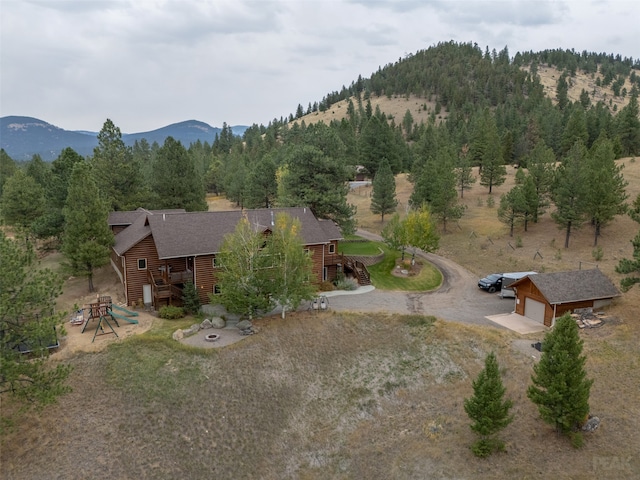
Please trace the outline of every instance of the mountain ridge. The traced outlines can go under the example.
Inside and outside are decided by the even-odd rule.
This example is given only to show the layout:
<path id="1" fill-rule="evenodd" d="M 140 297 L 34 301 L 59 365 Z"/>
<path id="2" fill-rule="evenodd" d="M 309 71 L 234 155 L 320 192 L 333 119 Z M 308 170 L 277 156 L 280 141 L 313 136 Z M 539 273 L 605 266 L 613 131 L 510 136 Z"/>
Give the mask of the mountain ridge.
<path id="1" fill-rule="evenodd" d="M 28 161 L 36 154 L 40 155 L 44 161 L 52 161 L 56 159 L 64 148 L 71 147 L 79 154 L 85 156 L 91 155 L 98 144 L 97 138 L 98 132 L 83 130 L 72 131 L 63 129 L 38 118 L 33 117 L 12 115 L 0 118 L 0 146 L 12 158 L 17 161 Z M 126 134 L 122 133 L 122 138 L 126 145 L 130 146 L 144 138 L 150 143 L 156 142 L 162 145 L 166 138 L 170 136 L 179 141 L 188 148 L 190 144 L 199 141 L 212 143 L 222 129 L 197 120 L 187 120 L 149 131 Z M 235 135 L 242 135 L 248 126 L 237 125 L 230 128 Z"/>

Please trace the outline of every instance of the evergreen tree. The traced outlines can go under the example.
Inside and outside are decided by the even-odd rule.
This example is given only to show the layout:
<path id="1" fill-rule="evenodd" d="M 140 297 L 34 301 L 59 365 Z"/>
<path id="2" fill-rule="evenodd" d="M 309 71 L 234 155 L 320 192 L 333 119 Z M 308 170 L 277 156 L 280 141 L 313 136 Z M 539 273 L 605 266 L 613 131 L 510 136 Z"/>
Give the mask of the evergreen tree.
<path id="1" fill-rule="evenodd" d="M 120 129 L 109 119 L 107 119 L 98 135 L 98 145 L 94 150 L 92 161 L 95 184 L 100 185 L 100 190 L 106 197 L 109 210 L 132 210 L 147 203 L 149 197 L 149 193 L 145 186 L 140 166 L 133 158 L 131 149 L 125 145 Z"/>
<path id="2" fill-rule="evenodd" d="M 444 232 L 447 232 L 447 221 L 455 221 L 461 218 L 464 212 L 464 205 L 459 204 L 457 199 L 456 182 L 456 175 L 454 171 L 454 154 L 450 146 L 443 146 L 438 150 L 434 173 L 432 180 L 434 187 L 429 204 L 432 214 L 442 223 Z"/>
<path id="3" fill-rule="evenodd" d="M 469 160 L 468 149 L 469 151 L 468 145 L 464 144 L 458 156 L 458 160 L 454 172 L 455 172 L 457 188 L 460 190 L 460 198 L 463 198 L 464 191 L 471 189 L 472 185 L 477 181 L 473 174 L 473 170 Z"/>
<path id="4" fill-rule="evenodd" d="M 0 196 L 2 195 L 3 189 L 5 183 L 17 170 L 17 166 L 15 161 L 8 155 L 4 149 L 0 149 Z"/>
<path id="5" fill-rule="evenodd" d="M 583 354 L 583 342 L 579 337 L 579 329 L 574 319 L 568 313 L 556 320 L 554 328 L 544 336 L 541 359 L 534 367 L 532 382 L 527 391 L 528 398 L 538 406 L 540 415 L 545 422 L 555 427 L 556 431 L 569 436 L 586 421 L 589 413 L 589 396 L 593 380 L 587 379 L 584 367 L 586 358 Z"/>
<path id="6" fill-rule="evenodd" d="M 21 234 L 26 235 L 27 240 L 31 233 L 32 226 L 36 220 L 44 214 L 45 210 L 45 190 L 33 178 L 29 176 L 22 170 L 19 170 L 7 180 L 4 186 L 0 206 L 0 211 L 5 224 L 15 227 Z"/>
<path id="7" fill-rule="evenodd" d="M 514 227 L 517 222 L 523 218 L 526 207 L 526 201 L 522 186 L 516 184 L 508 193 L 501 196 L 500 203 L 498 210 L 498 216 L 499 220 L 509 226 L 510 232 L 510 237 L 513 237 Z"/>
<path id="8" fill-rule="evenodd" d="M 359 140 L 360 163 L 364 166 L 372 177 L 375 178 L 376 172 L 382 158 L 386 159 L 393 173 L 396 174 L 401 170 L 401 161 L 399 153 L 399 149 L 393 131 L 384 118 L 380 119 L 378 115 L 373 115 L 365 125 Z"/>
<path id="9" fill-rule="evenodd" d="M 181 143 L 168 136 L 163 145 L 158 151 L 154 164 L 154 175 L 151 185 L 156 198 L 156 208 L 160 209 L 183 208 L 188 211 L 206 211 L 208 207 L 204 193 L 203 184 L 200 178 L 196 173 L 193 160 Z"/>
<path id="10" fill-rule="evenodd" d="M 637 88 L 632 95 L 628 104 L 620 112 L 617 116 L 617 134 L 619 138 L 622 149 L 623 156 L 640 155 L 640 110 L 638 104 L 638 93 Z"/>
<path id="11" fill-rule="evenodd" d="M 594 246 L 596 246 L 601 232 L 601 228 L 611 221 L 616 216 L 625 212 L 625 201 L 628 197 L 625 191 L 627 184 L 621 172 L 623 165 L 615 164 L 615 156 L 612 142 L 606 139 L 600 139 L 593 146 L 587 158 L 588 178 L 588 193 L 585 203 L 585 211 L 587 216 L 591 221 L 594 227 Z"/>
<path id="12" fill-rule="evenodd" d="M 384 215 L 388 213 L 394 213 L 397 206 L 395 178 L 387 161 L 384 157 L 380 163 L 372 183 L 373 189 L 371 203 L 371 211 L 375 214 L 381 214 L 381 222 L 384 222 Z"/>
<path id="13" fill-rule="evenodd" d="M 348 186 L 347 181 L 349 173 L 345 165 L 326 155 L 316 147 L 305 145 L 292 147 L 286 152 L 287 168 L 281 171 L 287 173 L 281 177 L 281 183 L 278 200 L 278 204 L 284 206 L 305 206 L 311 208 L 315 215 L 319 218 L 334 220 L 341 228 L 344 235 L 354 232 L 355 226 L 353 216 L 356 208 L 347 203 Z"/>
<path id="14" fill-rule="evenodd" d="M 569 103 L 568 94 L 568 84 L 566 80 L 566 74 L 562 74 L 559 78 L 557 83 L 556 92 L 556 99 L 558 103 L 558 107 L 562 110 L 566 108 Z"/>
<path id="15" fill-rule="evenodd" d="M 481 170 L 480 173 L 480 184 L 489 188 L 489 193 L 492 193 L 493 186 L 499 186 L 503 184 L 506 178 L 506 170 L 502 156 L 502 149 L 500 139 L 494 117 L 486 110 L 479 128 L 484 129 L 479 139 L 471 146 L 479 157 Z M 478 142 L 482 142 L 481 149 Z"/>
<path id="16" fill-rule="evenodd" d="M 195 285 L 192 281 L 189 281 L 184 285 L 182 298 L 184 311 L 189 314 L 195 314 L 199 311 L 201 304 L 197 289 Z"/>
<path id="17" fill-rule="evenodd" d="M 0 231 L 0 263 L 4 272 L 0 278 L 0 330 L 2 334 L 0 345 L 0 398 L 4 404 L 10 396 L 18 400 L 23 408 L 28 405 L 44 405 L 54 402 L 56 398 L 71 389 L 63 383 L 71 370 L 68 365 L 58 364 L 54 367 L 46 361 L 48 354 L 47 346 L 52 344 L 55 339 L 54 327 L 62 325 L 64 318 L 64 312 L 55 313 L 55 300 L 62 292 L 62 279 L 50 269 L 33 268 L 36 260 L 33 250 L 23 248 Z M 13 347 L 20 344 L 27 344 L 31 349 L 31 355 L 25 355 Z"/>
<path id="18" fill-rule="evenodd" d="M 586 119 L 584 110 L 578 105 L 576 105 L 571 114 L 562 135 L 562 154 L 566 153 L 579 140 L 586 145 L 588 141 L 588 133 Z"/>
<path id="19" fill-rule="evenodd" d="M 276 167 L 275 163 L 270 155 L 265 155 L 255 164 L 248 174 L 245 204 L 246 208 L 268 208 L 272 207 L 277 196 Z"/>
<path id="20" fill-rule="evenodd" d="M 67 260 L 67 266 L 73 275 L 87 276 L 89 292 L 94 292 L 93 276 L 94 270 L 109 263 L 110 255 L 110 248 L 114 242 L 113 234 L 108 225 L 108 207 L 99 195 L 100 191 L 91 174 L 90 166 L 85 163 L 78 163 L 74 166 L 69 185 L 67 202 L 64 209 L 65 227 L 63 238 L 62 250 Z"/>
<path id="21" fill-rule="evenodd" d="M 472 447 L 474 454 L 480 457 L 485 457 L 496 451 L 504 450 L 504 442 L 497 438 L 496 434 L 512 422 L 513 416 L 508 413 L 514 403 L 510 400 L 505 400 L 504 395 L 506 390 L 502 382 L 495 353 L 491 352 L 485 359 L 485 366 L 473 383 L 474 395 L 463 402 L 465 411 L 472 421 L 471 429 L 482 437 L 474 443 Z"/>
<path id="22" fill-rule="evenodd" d="M 25 171 L 27 175 L 31 177 L 44 189 L 49 189 L 51 182 L 51 167 L 48 163 L 44 162 L 42 158 L 39 154 L 35 154 L 27 164 Z"/>
<path id="23" fill-rule="evenodd" d="M 633 285 L 640 283 L 640 231 L 631 241 L 633 248 L 632 259 L 624 258 L 620 260 L 615 268 L 616 272 L 621 274 L 628 275 L 627 277 L 621 280 L 621 289 L 625 292 L 629 290 Z M 638 194 L 627 212 L 632 219 L 640 224 L 640 194 Z"/>
<path id="24" fill-rule="evenodd" d="M 588 193 L 586 160 L 587 152 L 582 142 L 578 141 L 570 150 L 557 169 L 555 173 L 551 189 L 551 198 L 557 208 L 551 215 L 558 226 L 565 229 L 565 237 L 564 248 L 568 248 L 570 236 L 573 229 L 581 227 L 585 220 L 585 204 Z"/>
<path id="25" fill-rule="evenodd" d="M 313 262 L 309 254 L 305 251 L 301 234 L 301 224 L 299 220 L 293 219 L 285 213 L 280 213 L 276 216 L 272 232 L 267 238 L 264 253 L 274 262 L 270 268 L 271 282 L 266 283 L 270 290 L 270 296 L 282 307 L 282 318 L 284 319 L 288 310 L 296 310 L 303 300 L 311 300 L 315 294 L 315 289 L 309 280 L 312 275 Z"/>
<path id="26" fill-rule="evenodd" d="M 549 207 L 549 198 L 551 186 L 553 182 L 556 159 L 552 149 L 546 146 L 543 141 L 536 143 L 528 159 L 527 164 L 528 176 L 530 176 L 534 186 L 537 199 L 537 205 L 532 219 L 536 224 L 539 216 Z"/>

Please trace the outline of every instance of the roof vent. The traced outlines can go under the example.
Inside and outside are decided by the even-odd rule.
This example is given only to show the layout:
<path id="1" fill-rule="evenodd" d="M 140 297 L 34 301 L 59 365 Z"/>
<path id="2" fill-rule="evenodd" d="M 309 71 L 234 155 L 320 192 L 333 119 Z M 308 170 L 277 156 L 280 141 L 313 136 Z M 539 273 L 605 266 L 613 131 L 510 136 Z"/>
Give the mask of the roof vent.
<path id="1" fill-rule="evenodd" d="M 166 215 L 167 214 L 163 213 L 163 221 L 167 220 L 166 219 Z"/>
<path id="2" fill-rule="evenodd" d="M 271 226 L 274 226 L 275 225 L 274 220 L 274 214 L 272 210 L 271 213 Z"/>

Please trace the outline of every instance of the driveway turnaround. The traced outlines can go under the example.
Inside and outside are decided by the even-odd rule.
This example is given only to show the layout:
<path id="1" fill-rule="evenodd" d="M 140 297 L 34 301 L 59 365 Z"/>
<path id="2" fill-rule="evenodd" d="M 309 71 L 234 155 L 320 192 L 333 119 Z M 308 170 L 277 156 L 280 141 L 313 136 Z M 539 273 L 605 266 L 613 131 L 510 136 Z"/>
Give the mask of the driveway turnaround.
<path id="1" fill-rule="evenodd" d="M 328 308 L 339 311 L 382 312 L 410 314 L 432 315 L 445 320 L 481 325 L 497 325 L 486 318 L 487 316 L 512 313 L 515 308 L 514 299 L 503 299 L 497 294 L 490 294 L 477 288 L 477 278 L 463 267 L 448 259 L 434 254 L 418 252 L 418 255 L 435 265 L 442 273 L 444 279 L 440 288 L 427 292 L 387 291 L 368 289 L 357 295 L 330 295 Z M 382 241 L 380 236 L 359 229 L 357 234 L 372 241 Z"/>

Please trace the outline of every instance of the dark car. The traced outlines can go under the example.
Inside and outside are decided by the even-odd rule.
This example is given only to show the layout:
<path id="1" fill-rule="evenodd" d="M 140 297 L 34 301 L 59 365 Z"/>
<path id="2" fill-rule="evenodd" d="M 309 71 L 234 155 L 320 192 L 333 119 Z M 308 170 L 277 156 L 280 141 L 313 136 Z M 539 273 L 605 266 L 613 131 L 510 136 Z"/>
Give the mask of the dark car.
<path id="1" fill-rule="evenodd" d="M 499 290 L 501 290 L 502 286 L 503 278 L 503 274 L 494 273 L 483 278 L 479 280 L 478 285 L 479 288 L 488 291 L 489 293 L 493 293 Z"/>

